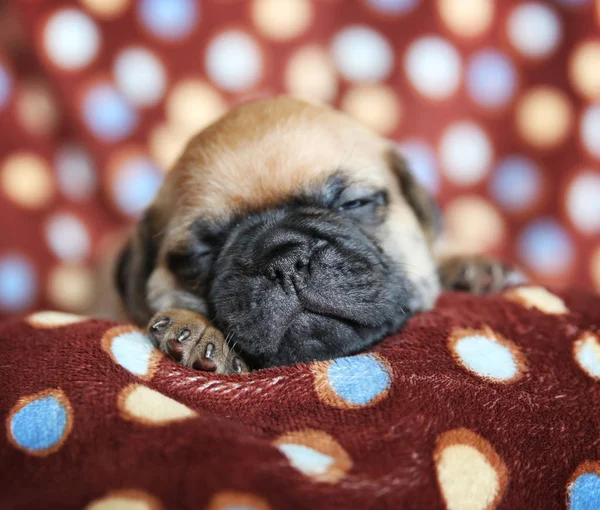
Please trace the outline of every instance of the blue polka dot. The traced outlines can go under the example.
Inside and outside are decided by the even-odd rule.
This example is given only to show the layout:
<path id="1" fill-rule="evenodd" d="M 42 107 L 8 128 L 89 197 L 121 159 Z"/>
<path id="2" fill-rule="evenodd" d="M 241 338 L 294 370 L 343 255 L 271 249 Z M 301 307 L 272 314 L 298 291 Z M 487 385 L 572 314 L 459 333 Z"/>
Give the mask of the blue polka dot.
<path id="1" fill-rule="evenodd" d="M 559 274 L 565 270 L 571 265 L 574 255 L 572 242 L 567 232 L 558 222 L 550 218 L 541 218 L 530 223 L 521 233 L 518 240 L 518 244 L 520 255 L 529 267 L 538 272 L 548 274 Z"/>
<path id="2" fill-rule="evenodd" d="M 591 0 L 555 0 L 556 3 L 561 6 L 571 8 L 571 7 L 576 8 L 588 5 L 593 1 Z"/>
<path id="3" fill-rule="evenodd" d="M 569 510 L 598 510 L 600 507 L 600 476 L 595 473 L 586 473 L 579 476 L 572 484 L 569 489 Z"/>
<path id="4" fill-rule="evenodd" d="M 2 110 L 8 103 L 11 94 L 12 86 L 10 78 L 7 72 L 4 67 L 0 64 L 0 110 Z"/>
<path id="5" fill-rule="evenodd" d="M 426 142 L 416 139 L 410 139 L 402 142 L 397 146 L 400 153 L 406 160 L 411 172 L 419 183 L 429 192 L 434 195 L 438 194 L 440 183 L 440 179 L 437 167 L 435 152 Z"/>
<path id="6" fill-rule="evenodd" d="M 516 89 L 517 73 L 515 67 L 509 58 L 502 52 L 495 50 L 488 49 L 477 52 L 469 61 L 466 74 L 466 86 L 468 92 L 476 103 L 485 108 L 497 108 L 505 106 L 513 98 Z"/>
<path id="7" fill-rule="evenodd" d="M 337 395 L 352 405 L 366 405 L 372 401 L 388 389 L 391 381 L 390 376 L 385 366 L 372 355 L 360 355 L 356 356 L 336 359 L 330 363 L 327 372 L 328 380 L 331 387 Z"/>
<path id="8" fill-rule="evenodd" d="M 59 443 L 68 432 L 69 412 L 63 403 L 55 395 L 49 395 L 32 401 L 16 411 L 10 419 L 10 432 L 13 440 L 19 446 L 34 453 L 39 453 L 54 447 Z"/>
<path id="9" fill-rule="evenodd" d="M 117 142 L 128 136 L 137 126 L 139 119 L 137 113 L 117 91 L 113 86 L 105 84 L 93 86 L 86 94 L 83 101 L 83 112 L 84 120 L 89 130 L 99 139 L 106 142 Z"/>
<path id="10" fill-rule="evenodd" d="M 542 183 L 542 177 L 538 166 L 530 160 L 524 157 L 517 155 L 510 155 L 501 160 L 496 168 L 490 183 L 490 193 L 496 201 L 505 211 L 512 212 L 521 212 L 529 208 L 538 199 Z"/>
<path id="11" fill-rule="evenodd" d="M 406 13 L 416 8 L 419 4 L 421 0 L 366 0 L 367 4 L 371 6 L 374 9 L 384 14 L 397 15 Z"/>
<path id="12" fill-rule="evenodd" d="M 113 193 L 117 204 L 121 211 L 130 216 L 135 217 L 141 213 L 151 202 L 155 196 L 162 182 L 163 175 L 153 162 L 143 156 L 129 161 L 122 166 L 116 174 L 113 183 Z"/>
<path id="13" fill-rule="evenodd" d="M 21 256 L 15 255 L 7 255 L 0 259 L 0 309 L 9 312 L 16 312 L 24 310 L 31 306 L 36 299 L 37 293 L 38 282 L 35 270 L 31 263 Z"/>
<path id="14" fill-rule="evenodd" d="M 468 369 L 480 376 L 502 381 L 511 379 L 518 375 L 518 366 L 509 348 L 483 335 L 474 335 L 461 338 L 455 345 L 455 350 L 461 361 Z"/>
<path id="15" fill-rule="evenodd" d="M 157 36 L 165 39 L 172 40 L 182 39 L 191 33 L 197 21 L 199 14 L 198 2 L 191 0 L 142 0 L 138 3 L 139 15 L 142 22 L 148 30 Z"/>

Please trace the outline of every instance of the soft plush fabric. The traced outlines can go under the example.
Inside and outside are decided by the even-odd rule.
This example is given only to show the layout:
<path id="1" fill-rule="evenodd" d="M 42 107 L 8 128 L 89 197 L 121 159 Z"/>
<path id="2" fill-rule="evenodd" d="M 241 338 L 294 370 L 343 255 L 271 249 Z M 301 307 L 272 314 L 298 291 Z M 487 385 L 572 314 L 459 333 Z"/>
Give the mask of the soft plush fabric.
<path id="1" fill-rule="evenodd" d="M 351 114 L 400 145 L 417 177 L 442 204 L 452 239 L 460 249 L 494 253 L 525 268 L 538 282 L 554 285 L 579 284 L 600 289 L 600 39 L 600 0 L 1 0 L 0 9 L 0 317 L 50 307 L 81 314 L 96 294 L 91 266 L 102 254 L 108 238 L 140 214 L 189 137 L 234 104 L 262 94 L 289 93 L 331 104 Z"/>
<path id="2" fill-rule="evenodd" d="M 600 508 L 600 296 L 576 289 L 553 293 L 540 287 L 523 287 L 498 296 L 480 298 L 462 294 L 443 295 L 434 311 L 414 317 L 405 329 L 366 353 L 338 360 L 232 375 L 203 374 L 178 365 L 154 350 L 142 331 L 133 327 L 45 311 L 0 325 L 0 408 L 4 426 L 0 439 L 0 509 L 77 509 L 304 509 L 327 508 L 354 509 L 557 509 L 590 510 Z"/>

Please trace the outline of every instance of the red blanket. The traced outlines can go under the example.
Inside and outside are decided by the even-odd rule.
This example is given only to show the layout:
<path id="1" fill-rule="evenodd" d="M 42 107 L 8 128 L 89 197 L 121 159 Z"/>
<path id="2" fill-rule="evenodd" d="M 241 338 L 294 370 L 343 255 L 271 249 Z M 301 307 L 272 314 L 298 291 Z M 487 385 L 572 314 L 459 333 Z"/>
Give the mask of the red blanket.
<path id="1" fill-rule="evenodd" d="M 4 427 L 0 439 L 0 508 L 155 509 L 163 508 L 254 509 L 328 508 L 503 509 L 600 509 L 600 297 L 577 289 L 555 294 L 538 287 L 527 287 L 484 299 L 461 294 L 443 296 L 434 311 L 415 317 L 401 333 L 382 342 L 371 352 L 337 360 L 231 375 L 195 372 L 163 357 L 137 328 L 62 314 L 42 312 L 0 325 L 0 406 Z"/>

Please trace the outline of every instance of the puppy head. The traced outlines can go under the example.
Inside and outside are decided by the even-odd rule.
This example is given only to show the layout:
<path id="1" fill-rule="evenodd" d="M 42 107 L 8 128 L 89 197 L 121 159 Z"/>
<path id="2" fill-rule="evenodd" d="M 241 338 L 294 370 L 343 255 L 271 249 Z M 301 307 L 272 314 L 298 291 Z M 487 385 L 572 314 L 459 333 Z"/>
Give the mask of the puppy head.
<path id="1" fill-rule="evenodd" d="M 119 265 L 119 288 L 132 317 L 143 325 L 154 311 L 186 307 L 208 315 L 250 363 L 257 367 L 331 358 L 361 351 L 400 327 L 412 313 L 431 307 L 440 289 L 431 248 L 438 229 L 439 214 L 429 196 L 416 184 L 404 163 L 388 141 L 382 139 L 353 120 L 331 109 L 284 97 L 253 102 L 237 108 L 192 139 L 142 220 Z"/>

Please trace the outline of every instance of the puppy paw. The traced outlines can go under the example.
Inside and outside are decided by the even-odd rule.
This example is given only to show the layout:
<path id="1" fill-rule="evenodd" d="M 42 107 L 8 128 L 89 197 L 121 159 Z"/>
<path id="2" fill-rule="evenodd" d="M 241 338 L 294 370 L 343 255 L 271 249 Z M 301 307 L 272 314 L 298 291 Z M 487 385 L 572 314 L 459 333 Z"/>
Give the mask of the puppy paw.
<path id="1" fill-rule="evenodd" d="M 458 291 L 462 291 L 477 295 L 491 294 L 500 292 L 510 286 L 527 282 L 527 278 L 515 268 L 495 259 L 478 256 L 458 256 L 446 259 L 440 264 L 439 271 L 440 280 L 444 289 Z"/>
<path id="2" fill-rule="evenodd" d="M 148 328 L 149 335 L 159 349 L 176 361 L 186 366 L 203 371 L 222 373 L 236 373 L 247 372 L 248 368 L 241 358 L 228 346 L 222 333 L 211 325 L 209 321 L 202 315 L 191 311 L 179 309 L 158 313 L 150 320 Z"/>

